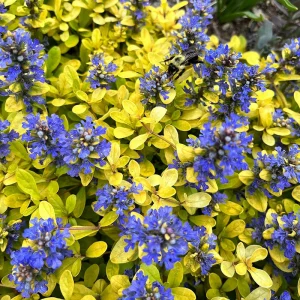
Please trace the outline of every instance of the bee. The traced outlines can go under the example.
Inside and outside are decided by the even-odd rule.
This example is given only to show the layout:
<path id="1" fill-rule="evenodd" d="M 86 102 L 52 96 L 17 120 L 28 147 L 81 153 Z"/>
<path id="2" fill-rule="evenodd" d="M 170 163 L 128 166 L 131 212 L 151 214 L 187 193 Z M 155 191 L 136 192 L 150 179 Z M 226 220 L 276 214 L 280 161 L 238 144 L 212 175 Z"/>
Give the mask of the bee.
<path id="1" fill-rule="evenodd" d="M 173 79 L 177 79 L 183 74 L 187 67 L 201 62 L 199 58 L 198 54 L 195 48 L 191 47 L 184 51 L 180 54 L 176 55 L 173 55 L 169 58 L 164 61 L 165 62 L 169 62 L 168 65 L 168 71 L 167 69 L 168 78 L 170 79 L 174 77 L 177 73 L 177 76 Z"/>

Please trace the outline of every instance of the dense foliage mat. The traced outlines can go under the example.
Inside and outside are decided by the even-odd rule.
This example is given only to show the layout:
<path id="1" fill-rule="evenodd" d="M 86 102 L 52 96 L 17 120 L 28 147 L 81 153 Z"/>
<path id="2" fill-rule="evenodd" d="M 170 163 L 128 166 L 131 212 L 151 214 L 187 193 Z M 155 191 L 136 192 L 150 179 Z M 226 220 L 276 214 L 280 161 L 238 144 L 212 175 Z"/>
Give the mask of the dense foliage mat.
<path id="1" fill-rule="evenodd" d="M 210 299 L 281 300 L 300 299 L 300 243 L 300 90 L 300 39 L 293 40 L 264 57 L 248 49 L 245 37 L 235 36 L 226 44 L 219 44 L 218 37 L 205 34 L 214 10 L 211 0 L 193 0 L 181 2 L 171 7 L 163 0 L 159 6 L 151 6 L 151 1 L 97 0 L 5 0 L 0 6 L 0 119 L 0 300 L 32 298 L 79 300 L 150 299 L 175 300 Z"/>

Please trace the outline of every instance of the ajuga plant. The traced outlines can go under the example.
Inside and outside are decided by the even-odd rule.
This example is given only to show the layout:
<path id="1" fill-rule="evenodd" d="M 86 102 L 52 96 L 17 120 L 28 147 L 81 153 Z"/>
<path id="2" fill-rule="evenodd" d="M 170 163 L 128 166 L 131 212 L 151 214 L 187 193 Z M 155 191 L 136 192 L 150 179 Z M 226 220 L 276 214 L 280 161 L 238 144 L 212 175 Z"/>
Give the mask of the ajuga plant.
<path id="1" fill-rule="evenodd" d="M 214 1 L 205 0 L 182 1 L 171 7 L 165 0 L 155 5 L 150 1 L 83 0 L 69 1 L 10 1 L 0 2 L 0 226 L 0 296 L 1 300 L 18 299 L 116 300 L 121 299 L 136 299 L 283 300 L 300 299 L 300 147 L 300 38 L 276 47 L 266 58 L 247 48 L 245 38 L 234 36 L 225 44 L 220 44 L 217 36 L 208 36 L 207 31 L 215 10 Z"/>

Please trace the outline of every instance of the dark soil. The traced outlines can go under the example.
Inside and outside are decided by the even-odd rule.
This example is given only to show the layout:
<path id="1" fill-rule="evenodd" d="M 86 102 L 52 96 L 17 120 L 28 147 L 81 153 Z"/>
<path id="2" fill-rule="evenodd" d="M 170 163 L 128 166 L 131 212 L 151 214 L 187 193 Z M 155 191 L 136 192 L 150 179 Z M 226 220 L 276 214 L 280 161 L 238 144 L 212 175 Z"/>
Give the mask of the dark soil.
<path id="1" fill-rule="evenodd" d="M 292 13 L 287 11 L 287 9 L 274 0 L 267 0 L 253 9 L 256 15 L 262 15 L 264 20 L 263 22 L 258 22 L 247 18 L 240 18 L 230 23 L 220 24 L 216 16 L 209 28 L 209 34 L 214 34 L 218 36 L 221 42 L 225 42 L 229 41 L 232 35 L 241 35 L 245 36 L 248 42 L 248 49 L 254 49 L 258 46 L 256 45 L 259 35 L 259 31 L 264 21 L 267 20 L 272 23 L 273 33 L 273 37 L 272 44 L 276 43 L 280 47 L 289 39 L 299 37 L 300 35 L 300 12 Z M 293 4 L 300 8 L 300 0 L 294 0 Z"/>

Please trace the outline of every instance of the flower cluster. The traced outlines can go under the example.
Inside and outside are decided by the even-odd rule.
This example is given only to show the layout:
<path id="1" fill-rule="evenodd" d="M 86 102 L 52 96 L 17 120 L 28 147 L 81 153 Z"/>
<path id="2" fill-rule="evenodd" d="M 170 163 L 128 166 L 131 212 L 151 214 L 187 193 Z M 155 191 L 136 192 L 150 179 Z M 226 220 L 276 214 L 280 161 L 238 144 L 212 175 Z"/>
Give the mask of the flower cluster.
<path id="1" fill-rule="evenodd" d="M 191 259 L 191 271 L 201 276 L 205 276 L 208 275 L 210 270 L 212 266 L 216 261 L 213 254 L 210 250 L 215 250 L 217 237 L 213 234 L 208 235 L 204 226 L 196 228 L 193 233 L 193 238 L 191 241 L 191 245 L 190 250 L 187 256 L 187 258 Z"/>
<path id="2" fill-rule="evenodd" d="M 192 47 L 196 51 L 203 50 L 205 43 L 210 39 L 206 34 L 207 27 L 210 23 L 214 9 L 211 0 L 194 0 L 189 2 L 189 6 L 185 14 L 179 21 L 182 27 L 180 30 L 175 33 L 177 43 L 174 44 L 172 51 L 176 53 L 180 53 L 185 51 Z"/>
<path id="3" fill-rule="evenodd" d="M 44 121 L 39 114 L 36 115 L 30 114 L 26 116 L 26 122 L 22 123 L 27 132 L 22 135 L 22 140 L 28 142 L 28 147 L 30 150 L 30 156 L 33 160 L 38 157 L 42 159 L 46 158 L 49 154 L 52 158 L 57 158 L 60 152 L 59 148 L 60 136 L 65 136 L 65 130 L 62 119 L 58 116 L 54 114 L 49 117 L 48 115 Z"/>
<path id="4" fill-rule="evenodd" d="M 168 270 L 172 268 L 175 262 L 179 261 L 181 256 L 185 255 L 188 250 L 188 241 L 193 239 L 194 233 L 191 227 L 188 223 L 182 223 L 176 216 L 172 214 L 172 209 L 169 207 L 163 207 L 156 210 L 149 210 L 146 217 L 144 219 L 143 223 L 134 216 L 130 216 L 127 221 L 123 226 L 121 235 L 129 235 L 131 239 L 126 239 L 127 246 L 124 248 L 127 252 L 130 248 L 134 248 L 137 243 L 141 246 L 144 246 L 143 251 L 145 254 L 142 259 L 142 261 L 149 265 L 155 262 L 165 266 Z"/>
<path id="5" fill-rule="evenodd" d="M 299 38 L 292 40 L 289 44 L 285 44 L 282 51 L 283 55 L 282 59 L 279 61 L 280 65 L 280 67 L 283 67 L 284 72 L 290 72 L 289 67 L 294 67 L 299 68 L 300 64 L 300 38 Z"/>
<path id="6" fill-rule="evenodd" d="M 173 81 L 168 80 L 168 74 L 165 72 L 162 73 L 157 66 L 153 66 L 151 70 L 144 75 L 140 80 L 140 92 L 143 98 L 141 103 L 145 105 L 149 108 L 152 108 L 156 106 L 165 106 L 164 101 L 168 100 L 170 92 L 170 89 L 174 87 Z"/>
<path id="7" fill-rule="evenodd" d="M 147 284 L 148 278 L 149 277 L 142 274 L 144 273 L 140 271 L 136 273 L 136 276 L 133 282 L 132 280 L 131 286 L 126 289 L 125 288 L 122 292 L 122 296 L 118 299 L 129 300 L 141 299 L 164 300 L 172 300 L 175 298 L 174 297 L 171 293 L 171 289 L 165 289 L 163 285 L 160 283 L 156 281 L 151 284 Z"/>
<path id="8" fill-rule="evenodd" d="M 260 71 L 258 66 L 250 66 L 240 61 L 241 57 L 240 53 L 235 53 L 226 45 L 221 44 L 215 49 L 210 49 L 205 52 L 203 63 L 193 66 L 198 76 L 203 82 L 198 88 L 197 94 L 200 98 L 193 95 L 194 88 L 191 89 L 192 83 L 189 83 L 190 88 L 186 87 L 185 90 L 188 95 L 186 103 L 187 106 L 199 102 L 205 102 L 212 110 L 211 106 L 215 105 L 213 112 L 213 117 L 228 116 L 240 109 L 245 112 L 249 112 L 250 103 L 255 101 L 254 92 L 265 90 L 265 81 L 264 83 L 265 74 L 272 72 L 274 69 L 268 66 L 264 69 Z M 204 90 L 206 93 L 208 88 L 214 95 L 214 97 L 204 94 Z"/>
<path id="9" fill-rule="evenodd" d="M 4 251 L 9 255 L 12 251 L 12 247 L 13 249 L 14 242 L 18 241 L 20 234 L 21 229 L 24 227 L 24 222 L 19 221 L 15 222 L 8 222 L 7 220 L 7 216 L 5 215 L 0 215 L 0 248 L 1 252 L 5 252 Z"/>
<path id="10" fill-rule="evenodd" d="M 129 189 L 124 186 L 118 187 L 114 187 L 107 184 L 102 188 L 97 190 L 96 194 L 97 198 L 97 201 L 94 206 L 94 211 L 113 209 L 119 215 L 123 215 L 127 211 L 134 207 L 134 203 L 133 194 L 138 194 L 141 189 L 142 191 L 142 185 L 137 185 L 134 183 Z"/>
<path id="11" fill-rule="evenodd" d="M 54 220 L 49 218 L 50 219 L 34 219 L 31 221 L 32 227 L 24 230 L 23 237 L 27 239 L 30 245 L 30 246 L 21 248 L 11 253 L 13 269 L 8 278 L 16 284 L 16 289 L 21 292 L 23 297 L 29 297 L 33 293 L 43 293 L 47 291 L 47 282 L 44 278 L 44 274 L 50 274 L 60 267 L 64 258 L 72 256 L 72 251 L 67 249 L 65 238 L 69 237 L 70 234 L 67 226 L 63 227 L 60 219 L 56 219 L 57 225 L 56 225 Z"/>
<path id="12" fill-rule="evenodd" d="M 204 124 L 204 129 L 200 131 L 199 138 L 187 140 L 189 146 L 203 149 L 203 153 L 195 157 L 193 165 L 194 171 L 198 173 L 197 178 L 199 187 L 205 190 L 208 188 L 207 183 L 208 179 L 220 179 L 223 184 L 229 181 L 225 177 L 234 174 L 234 171 L 247 169 L 248 165 L 244 160 L 245 158 L 244 153 L 249 152 L 249 145 L 252 141 L 252 137 L 247 135 L 245 132 L 238 132 L 237 129 L 241 127 L 243 124 L 238 116 L 234 114 L 231 114 L 230 118 L 227 118 L 220 128 L 213 127 L 211 122 Z"/>
<path id="13" fill-rule="evenodd" d="M 87 79 L 93 89 L 100 88 L 104 88 L 109 89 L 111 83 L 113 83 L 117 80 L 113 74 L 117 69 L 117 67 L 114 63 L 110 62 L 107 63 L 103 54 L 104 53 L 99 53 L 101 54 L 96 54 L 92 56 L 91 61 L 91 65 Z"/>
<path id="14" fill-rule="evenodd" d="M 144 8 L 145 7 L 149 6 L 150 4 L 149 0 L 120 0 L 120 1 L 124 6 L 125 9 L 129 10 L 132 16 L 135 21 L 135 24 L 140 21 L 145 19 L 146 15 Z"/>
<path id="15" fill-rule="evenodd" d="M 7 130 L 10 124 L 7 120 L 5 121 L 0 121 L 0 162 L 4 162 L 5 161 L 5 157 L 9 155 L 10 151 L 9 148 L 9 143 L 19 137 L 19 134 L 13 130 L 12 129 L 9 133 L 5 133 Z"/>
<path id="16" fill-rule="evenodd" d="M 258 157 L 255 164 L 254 169 L 254 173 L 256 176 L 256 180 L 253 181 L 248 190 L 252 193 L 258 188 L 262 188 L 267 196 L 269 196 L 269 192 L 277 192 L 291 186 L 292 182 L 299 182 L 300 177 L 300 168 L 299 163 L 300 163 L 298 155 L 300 151 L 299 146 L 294 143 L 287 152 L 280 147 L 276 147 L 274 153 L 270 154 L 264 154 L 261 152 L 258 153 Z M 263 170 L 265 171 L 264 176 L 261 175 Z"/>
<path id="17" fill-rule="evenodd" d="M 31 95 L 29 91 L 35 82 L 45 82 L 44 73 L 43 69 L 41 68 L 45 60 L 46 56 L 41 56 L 44 49 L 42 43 L 41 45 L 37 39 L 31 39 L 30 33 L 21 29 L 16 29 L 14 32 L 7 31 L 5 35 L 2 34 L 0 45 L 0 73 L 3 77 L 0 81 L 0 88 L 5 89 L 0 93 L 4 96 L 14 96 L 19 101 L 21 98 L 26 106 L 27 111 L 32 111 L 32 103 L 44 104 L 44 100 L 41 96 Z"/>
<path id="18" fill-rule="evenodd" d="M 92 117 L 87 117 L 85 121 L 81 121 L 81 123 L 75 125 L 75 128 L 71 130 L 61 142 L 61 147 L 60 152 L 64 162 L 69 168 L 68 174 L 73 177 L 76 176 L 81 172 L 88 174 L 92 173 L 92 169 L 98 164 L 102 167 L 105 163 L 104 159 L 109 155 L 112 144 L 105 139 L 100 137 L 106 133 L 106 129 L 100 126 L 95 126 L 91 118 Z"/>
<path id="19" fill-rule="evenodd" d="M 268 243 L 268 247 L 273 247 L 276 245 L 280 247 L 284 252 L 285 257 L 291 259 L 295 256 L 296 252 L 296 246 L 300 241 L 300 215 L 298 214 L 291 213 L 281 216 L 280 219 L 280 224 L 278 216 L 276 213 L 272 214 L 272 219 L 273 223 L 271 228 L 275 228 L 272 234 L 271 239 Z"/>

